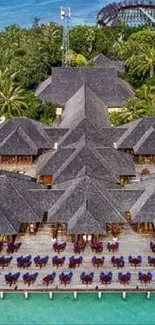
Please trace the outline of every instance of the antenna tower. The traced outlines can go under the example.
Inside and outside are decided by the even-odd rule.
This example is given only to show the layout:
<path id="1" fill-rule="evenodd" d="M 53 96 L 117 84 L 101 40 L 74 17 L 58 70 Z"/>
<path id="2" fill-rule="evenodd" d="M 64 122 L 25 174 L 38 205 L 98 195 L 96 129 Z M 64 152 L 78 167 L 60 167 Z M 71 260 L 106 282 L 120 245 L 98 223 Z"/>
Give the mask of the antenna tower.
<path id="1" fill-rule="evenodd" d="M 66 7 L 66 8 L 61 7 L 61 17 L 63 29 L 63 36 L 62 45 L 61 50 L 62 48 L 62 66 L 66 67 L 69 66 L 69 51 L 70 47 L 69 42 L 69 20 L 71 16 L 71 9 L 70 7 Z"/>

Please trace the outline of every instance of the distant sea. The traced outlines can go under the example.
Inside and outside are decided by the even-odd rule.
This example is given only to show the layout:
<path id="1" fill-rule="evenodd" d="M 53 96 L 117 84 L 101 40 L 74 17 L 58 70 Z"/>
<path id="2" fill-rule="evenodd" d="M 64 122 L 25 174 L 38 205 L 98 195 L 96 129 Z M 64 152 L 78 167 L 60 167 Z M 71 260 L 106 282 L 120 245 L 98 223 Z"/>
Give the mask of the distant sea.
<path id="1" fill-rule="evenodd" d="M 109 0 L 47 0 L 0 0 L 0 29 L 2 29 L 7 25 L 14 24 L 18 24 L 22 26 L 27 27 L 31 26 L 34 17 L 39 18 L 41 23 L 49 22 L 50 21 L 54 21 L 61 24 L 60 15 L 60 7 L 63 6 L 65 7 L 69 6 L 71 7 L 72 15 L 70 21 L 70 25 L 72 26 L 80 24 L 87 24 L 94 25 L 96 22 L 96 16 L 98 12 Z"/>

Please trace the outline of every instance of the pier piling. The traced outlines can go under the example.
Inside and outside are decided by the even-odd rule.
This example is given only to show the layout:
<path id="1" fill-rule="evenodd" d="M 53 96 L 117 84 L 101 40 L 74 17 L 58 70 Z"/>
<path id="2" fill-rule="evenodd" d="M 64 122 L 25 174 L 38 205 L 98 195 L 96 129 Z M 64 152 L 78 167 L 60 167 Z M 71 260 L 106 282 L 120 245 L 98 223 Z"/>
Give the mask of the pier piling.
<path id="1" fill-rule="evenodd" d="M 49 292 L 49 299 L 52 300 L 53 298 L 53 292 Z"/>
<path id="2" fill-rule="evenodd" d="M 149 300 L 151 296 L 151 293 L 149 292 L 146 293 L 146 298 Z"/>
<path id="3" fill-rule="evenodd" d="M 29 295 L 29 293 L 28 292 L 24 292 L 25 299 L 28 299 Z"/>
<path id="4" fill-rule="evenodd" d="M 127 296 L 126 292 L 123 292 L 122 296 L 124 301 L 125 299 L 126 301 L 126 294 Z"/>
<path id="5" fill-rule="evenodd" d="M 76 299 L 77 301 L 77 292 L 75 291 L 73 295 L 75 301 Z"/>
<path id="6" fill-rule="evenodd" d="M 0 292 L 0 299 L 3 299 L 4 297 L 4 292 Z"/>

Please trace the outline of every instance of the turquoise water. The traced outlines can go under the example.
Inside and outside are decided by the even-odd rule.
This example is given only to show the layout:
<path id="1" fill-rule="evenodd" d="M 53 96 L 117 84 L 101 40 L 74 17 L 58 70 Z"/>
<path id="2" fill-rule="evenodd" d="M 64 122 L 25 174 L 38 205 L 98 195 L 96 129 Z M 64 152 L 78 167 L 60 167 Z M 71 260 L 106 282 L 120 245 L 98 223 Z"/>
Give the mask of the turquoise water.
<path id="1" fill-rule="evenodd" d="M 146 300 L 146 294 L 127 294 L 127 301 L 122 301 L 122 294 L 104 294 L 99 301 L 96 294 L 78 294 L 78 301 L 73 301 L 73 294 L 55 294 L 53 300 L 50 301 L 47 294 L 31 294 L 28 300 L 25 300 L 24 295 L 15 293 L 17 294 L 6 294 L 4 300 L 0 300 L 0 324 L 5 325 L 43 325 L 60 325 L 64 324 L 71 325 L 71 324 L 75 325 L 79 324 L 86 325 L 98 324 L 107 325 L 155 325 L 155 294 L 151 295 L 151 300 Z"/>
<path id="2" fill-rule="evenodd" d="M 16 23 L 26 27 L 30 26 L 32 22 L 34 17 L 40 18 L 41 22 L 45 22 L 52 21 L 60 22 L 60 6 L 71 6 L 72 12 L 71 22 L 70 20 L 71 25 L 90 23 L 90 24 L 94 24 L 96 19 L 96 15 L 99 10 L 103 7 L 105 3 L 108 3 L 108 0 L 48 0 L 0 0 L 0 29 L 9 24 Z"/>

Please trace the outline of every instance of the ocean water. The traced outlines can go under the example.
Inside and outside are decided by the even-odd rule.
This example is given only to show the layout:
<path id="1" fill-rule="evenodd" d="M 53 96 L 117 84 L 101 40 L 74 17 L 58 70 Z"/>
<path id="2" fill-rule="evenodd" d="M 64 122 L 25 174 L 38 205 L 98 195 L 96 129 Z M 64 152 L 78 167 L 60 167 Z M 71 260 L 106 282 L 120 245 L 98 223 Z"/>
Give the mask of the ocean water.
<path id="1" fill-rule="evenodd" d="M 60 7 L 62 6 L 66 7 L 69 6 L 71 7 L 72 15 L 70 21 L 70 25 L 83 24 L 95 24 L 96 20 L 96 15 L 99 10 L 109 1 L 107 0 L 0 0 L 0 29 L 4 28 L 4 26 L 15 23 L 27 27 L 31 26 L 34 17 L 38 17 L 42 23 L 51 21 L 55 21 L 61 24 L 60 15 Z"/>
<path id="2" fill-rule="evenodd" d="M 155 294 L 151 294 L 151 299 L 147 300 L 145 294 L 128 294 L 127 299 L 123 302 L 121 294 L 104 294 L 99 301 L 96 294 L 79 294 L 77 300 L 73 301 L 73 294 L 55 294 L 53 300 L 50 301 L 47 294 L 30 294 L 29 299 L 25 300 L 24 295 L 15 293 L 16 294 L 6 294 L 3 300 L 0 301 L 0 324 L 3 325 L 60 325 L 93 325 L 151 325 L 155 325 Z"/>

